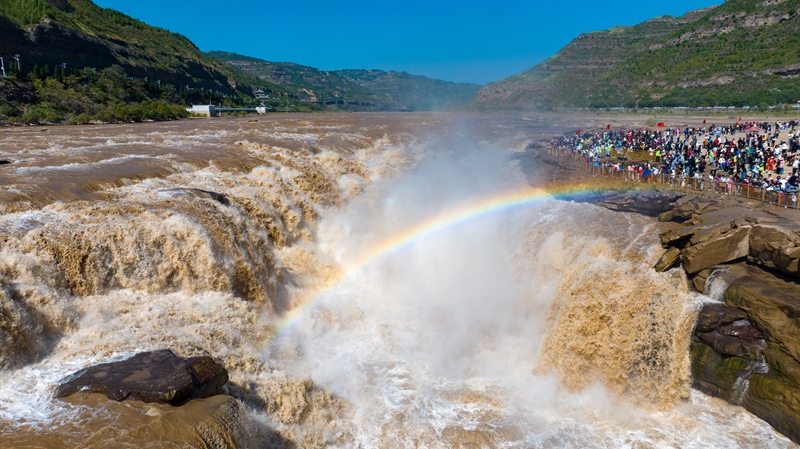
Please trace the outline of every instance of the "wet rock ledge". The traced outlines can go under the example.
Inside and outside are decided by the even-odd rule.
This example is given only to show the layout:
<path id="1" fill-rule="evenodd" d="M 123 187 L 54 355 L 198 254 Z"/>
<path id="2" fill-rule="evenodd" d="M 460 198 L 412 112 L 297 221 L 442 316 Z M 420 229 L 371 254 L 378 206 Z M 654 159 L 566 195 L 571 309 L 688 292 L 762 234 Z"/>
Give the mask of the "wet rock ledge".
<path id="1" fill-rule="evenodd" d="M 67 437 L 71 441 L 62 441 L 64 447 L 150 447 L 154 444 L 164 447 L 243 448 L 259 446 L 253 436 L 253 426 L 241 404 L 233 398 L 222 394 L 229 375 L 224 367 L 209 357 L 180 358 L 168 349 L 137 354 L 125 360 L 95 365 L 75 373 L 62 380 L 55 393 L 56 398 L 99 411 L 76 421 L 89 424 L 64 431 L 54 430 L 58 436 L 43 431 L 19 437 L 30 448 L 51 447 L 56 439 Z"/>
<path id="2" fill-rule="evenodd" d="M 617 193 L 598 198 L 596 204 L 616 210 L 626 210 L 659 216 L 661 222 L 675 222 L 674 227 L 659 236 L 666 251 L 654 268 L 661 272 L 680 264 L 697 290 L 722 301 L 705 304 L 698 314 L 690 348 L 694 388 L 744 407 L 796 442 L 800 440 L 800 212 L 737 200 L 655 191 L 643 197 L 641 193 Z M 638 206 L 638 201 L 651 203 Z M 647 201 L 652 196 L 659 201 Z"/>
<path id="3" fill-rule="evenodd" d="M 56 392 L 56 398 L 63 398 L 78 392 L 102 393 L 111 399 L 119 401 L 128 399 L 151 403 L 164 403 L 176 406 L 182 405 L 192 399 L 199 399 L 221 394 L 221 389 L 228 380 L 227 370 L 209 357 L 179 358 L 170 350 L 159 350 L 137 354 L 130 358 L 122 361 L 95 365 L 71 375 L 62 381 Z"/>

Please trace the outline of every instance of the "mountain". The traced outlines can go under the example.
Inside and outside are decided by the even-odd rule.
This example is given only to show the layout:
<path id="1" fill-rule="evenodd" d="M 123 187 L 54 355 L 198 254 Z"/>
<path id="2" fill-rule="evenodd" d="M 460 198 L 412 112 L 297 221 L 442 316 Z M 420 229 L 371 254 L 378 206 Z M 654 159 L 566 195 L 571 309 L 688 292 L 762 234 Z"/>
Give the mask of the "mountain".
<path id="1" fill-rule="evenodd" d="M 228 52 L 214 51 L 205 54 L 238 69 L 257 77 L 264 82 L 275 84 L 285 89 L 290 97 L 308 103 L 343 109 L 360 110 L 397 110 L 401 111 L 416 110 L 457 109 L 469 105 L 481 87 L 476 84 L 447 82 L 409 74 L 403 72 L 372 70 L 350 70 L 328 71 L 292 63 L 280 62 L 272 62 Z"/>
<path id="2" fill-rule="evenodd" d="M 163 29 L 151 26 L 112 9 L 100 7 L 88 0 L 0 0 L 0 56 L 4 58 L 6 69 L 11 68 L 13 56 L 19 53 L 21 70 L 27 74 L 35 65 L 52 67 L 66 65 L 68 69 L 93 68 L 99 70 L 115 65 L 121 66 L 127 76 L 181 86 L 188 85 L 193 88 L 231 93 L 238 89 L 249 95 L 249 87 L 241 86 L 258 80 L 206 56 L 186 37 Z"/>
<path id="3" fill-rule="evenodd" d="M 770 105 L 800 100 L 800 0 L 728 0 L 719 6 L 691 12 L 679 18 L 667 16 L 653 19 L 632 27 L 621 27 L 580 35 L 551 58 L 522 73 L 486 86 L 476 95 L 475 106 L 480 109 L 555 109 L 571 107 L 738 106 Z"/>

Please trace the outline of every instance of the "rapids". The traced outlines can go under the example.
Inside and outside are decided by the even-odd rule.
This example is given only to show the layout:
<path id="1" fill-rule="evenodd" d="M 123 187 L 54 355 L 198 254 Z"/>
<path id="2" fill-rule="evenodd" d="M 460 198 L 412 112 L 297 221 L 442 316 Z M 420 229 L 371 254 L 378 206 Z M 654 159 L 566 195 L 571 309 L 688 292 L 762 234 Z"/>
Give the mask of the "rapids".
<path id="1" fill-rule="evenodd" d="M 200 419 L 206 403 L 198 403 L 181 415 L 164 406 L 110 404 L 93 396 L 62 401 L 51 399 L 55 384 L 65 375 L 91 364 L 168 346 L 181 356 L 212 355 L 230 371 L 228 390 L 241 407 L 227 407 L 228 420 L 244 423 L 214 432 L 247 432 L 247 443 L 258 447 L 469 448 L 527 448 L 796 447 L 749 412 L 690 389 L 688 345 L 697 306 L 710 298 L 691 292 L 681 272 L 655 273 L 652 266 L 661 254 L 656 220 L 582 203 L 552 200 L 508 207 L 409 234 L 408 230 L 479 202 L 526 188 L 532 163 L 524 149 L 530 141 L 570 129 L 570 119 L 554 127 L 551 116 L 521 117 L 417 114 L 354 114 L 189 121 L 117 126 L 0 131 L 0 157 L 15 162 L 0 168 L 0 231 L 0 446 L 5 447 L 177 447 L 194 442 L 194 435 L 151 430 Z"/>

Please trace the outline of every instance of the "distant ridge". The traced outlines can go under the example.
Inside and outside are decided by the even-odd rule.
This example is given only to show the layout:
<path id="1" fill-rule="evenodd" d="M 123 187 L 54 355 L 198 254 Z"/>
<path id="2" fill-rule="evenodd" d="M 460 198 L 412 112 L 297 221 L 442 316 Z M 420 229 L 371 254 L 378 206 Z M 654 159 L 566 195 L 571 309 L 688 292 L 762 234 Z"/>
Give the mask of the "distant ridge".
<path id="1" fill-rule="evenodd" d="M 800 97 L 800 0 L 728 0 L 722 5 L 689 13 L 679 18 L 666 16 L 650 20 L 632 27 L 621 27 L 580 35 L 551 58 L 522 73 L 486 86 L 478 93 L 474 105 L 480 109 L 555 109 L 575 107 L 730 106 L 764 106 L 776 103 L 795 103 Z"/>
<path id="2" fill-rule="evenodd" d="M 250 74 L 262 81 L 277 85 L 284 89 L 286 95 L 308 103 L 312 103 L 327 107 L 356 110 L 388 110 L 401 111 L 459 109 L 469 105 L 481 87 L 476 84 L 448 82 L 410 74 L 404 72 L 373 70 L 349 70 L 329 71 L 287 62 L 273 62 L 229 52 L 213 51 L 205 54 L 220 60 L 232 67 Z"/>

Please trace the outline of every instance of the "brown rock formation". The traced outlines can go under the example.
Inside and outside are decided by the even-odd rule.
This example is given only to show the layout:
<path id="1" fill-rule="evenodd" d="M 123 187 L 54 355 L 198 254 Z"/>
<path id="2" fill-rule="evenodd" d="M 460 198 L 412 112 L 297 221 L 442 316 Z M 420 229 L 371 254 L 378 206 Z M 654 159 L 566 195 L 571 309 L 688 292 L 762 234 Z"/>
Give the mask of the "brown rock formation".
<path id="1" fill-rule="evenodd" d="M 721 326 L 725 326 L 734 322 L 747 319 L 747 314 L 743 310 L 720 303 L 707 303 L 700 311 L 698 315 L 695 328 L 697 332 L 710 332 L 716 330 Z"/>
<path id="2" fill-rule="evenodd" d="M 204 398 L 219 394 L 228 377 L 227 370 L 209 357 L 179 358 L 169 350 L 161 350 L 151 352 L 141 353 L 123 361 L 96 365 L 74 374 L 63 381 L 56 391 L 56 398 L 63 398 L 78 392 L 102 393 L 112 399 L 119 401 L 128 399 L 151 403 L 167 403 L 173 405 L 181 405 L 192 399 Z"/>
<path id="3" fill-rule="evenodd" d="M 704 306 L 698 316 L 691 356 L 695 387 L 708 393 L 742 405 L 795 441 L 800 441 L 800 331 L 800 284 L 782 279 L 757 267 L 739 264 L 731 266 L 712 268 L 710 274 L 729 285 L 724 294 L 726 305 L 712 304 Z"/>
<path id="4" fill-rule="evenodd" d="M 697 273 L 712 266 L 733 261 L 746 257 L 749 253 L 749 236 L 750 228 L 744 228 L 732 229 L 715 237 L 685 248 L 682 252 L 686 270 L 689 274 Z"/>
<path id="5" fill-rule="evenodd" d="M 667 270 L 679 262 L 681 254 L 680 250 L 676 248 L 669 248 L 661 257 L 657 262 L 654 267 L 657 272 L 662 272 Z"/>
<path id="6" fill-rule="evenodd" d="M 660 234 L 660 240 L 667 250 L 655 266 L 656 271 L 663 271 L 674 265 L 682 257 L 684 267 L 697 290 L 703 292 L 709 281 L 723 283 L 725 304 L 706 304 L 698 314 L 691 347 L 693 382 L 695 388 L 733 403 L 742 405 L 796 442 L 800 442 L 800 282 L 800 226 L 797 211 L 766 208 L 759 204 L 750 204 L 734 199 L 719 199 L 687 194 L 677 199 L 671 209 L 659 211 L 659 221 L 681 221 L 681 227 Z M 618 192 L 606 198 L 595 199 L 598 204 L 610 209 L 650 213 L 649 207 L 631 204 L 644 199 L 639 192 Z"/>

